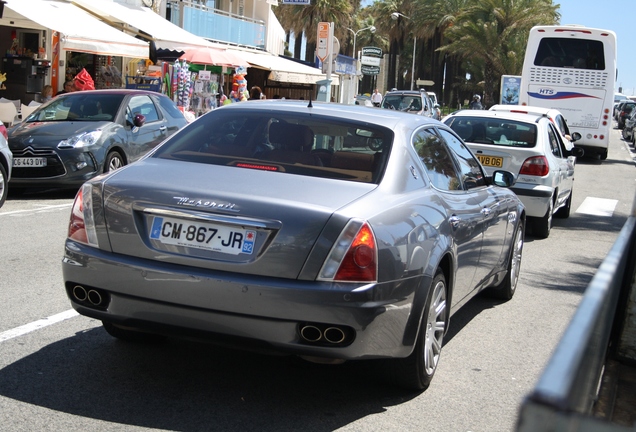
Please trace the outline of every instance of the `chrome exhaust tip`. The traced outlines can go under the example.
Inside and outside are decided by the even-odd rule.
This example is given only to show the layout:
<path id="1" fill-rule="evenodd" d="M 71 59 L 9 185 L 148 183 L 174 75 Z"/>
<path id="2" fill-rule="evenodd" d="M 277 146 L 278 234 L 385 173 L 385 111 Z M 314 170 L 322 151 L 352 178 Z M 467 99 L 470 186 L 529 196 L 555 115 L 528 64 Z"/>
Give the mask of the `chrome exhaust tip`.
<path id="1" fill-rule="evenodd" d="M 79 285 L 77 285 L 73 287 L 72 292 L 75 299 L 81 302 L 83 302 L 87 300 L 88 296 L 88 294 L 85 288 Z"/>
<path id="2" fill-rule="evenodd" d="M 328 327 L 323 333 L 324 339 L 329 342 L 334 344 L 338 344 L 344 342 L 346 337 L 345 333 L 342 329 L 335 327 Z"/>
<path id="3" fill-rule="evenodd" d="M 318 342 L 322 337 L 322 331 L 317 327 L 309 325 L 301 327 L 300 334 L 303 339 L 309 342 Z"/>
<path id="4" fill-rule="evenodd" d="M 92 304 L 96 306 L 98 306 L 102 303 L 102 299 L 103 300 L 101 295 L 98 291 L 94 290 L 89 290 L 87 294 L 88 301 Z"/>

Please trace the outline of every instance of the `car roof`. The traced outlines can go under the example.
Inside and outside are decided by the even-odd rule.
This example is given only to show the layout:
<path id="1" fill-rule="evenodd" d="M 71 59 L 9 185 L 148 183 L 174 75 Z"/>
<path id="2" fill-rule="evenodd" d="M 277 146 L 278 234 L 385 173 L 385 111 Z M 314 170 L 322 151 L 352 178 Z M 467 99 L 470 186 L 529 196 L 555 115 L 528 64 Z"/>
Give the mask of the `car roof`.
<path id="1" fill-rule="evenodd" d="M 415 90 L 393 90 L 395 91 L 390 91 L 385 94 L 385 96 L 388 95 L 422 95 L 423 91 Z"/>
<path id="2" fill-rule="evenodd" d="M 503 111 L 477 110 L 461 110 L 453 113 L 446 117 L 445 121 L 458 117 L 474 117 L 495 118 L 499 118 L 507 120 L 512 120 L 530 123 L 539 123 L 542 119 L 549 120 L 542 115 L 529 114 Z"/>
<path id="3" fill-rule="evenodd" d="M 550 108 L 541 107 L 533 106 L 511 105 L 497 104 L 489 108 L 489 110 L 494 111 L 515 112 L 531 114 L 552 116 L 561 115 L 560 111 Z"/>
<path id="4" fill-rule="evenodd" d="M 438 121 L 425 116 L 418 116 L 397 110 L 379 109 L 358 105 L 300 100 L 267 99 L 267 100 L 250 101 L 225 105 L 215 110 L 223 109 L 242 110 L 258 110 L 279 111 L 283 113 L 311 114 L 337 117 L 346 120 L 373 124 L 386 127 L 395 130 L 400 126 L 410 129 L 414 129 L 424 125 L 440 125 Z"/>

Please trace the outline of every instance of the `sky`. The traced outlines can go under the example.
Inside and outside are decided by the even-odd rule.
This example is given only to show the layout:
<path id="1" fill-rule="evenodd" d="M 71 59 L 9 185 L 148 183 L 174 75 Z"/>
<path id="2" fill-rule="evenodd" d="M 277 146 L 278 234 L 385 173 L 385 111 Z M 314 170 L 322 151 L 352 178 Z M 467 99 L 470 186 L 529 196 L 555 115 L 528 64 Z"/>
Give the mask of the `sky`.
<path id="1" fill-rule="evenodd" d="M 561 24 L 578 24 L 591 27 L 614 31 L 617 36 L 617 59 L 618 75 L 616 92 L 620 86 L 624 94 L 631 96 L 636 95 L 636 55 L 633 49 L 633 42 L 634 24 L 634 18 L 636 14 L 636 2 L 632 0 L 552 0 L 556 4 L 560 4 Z"/>

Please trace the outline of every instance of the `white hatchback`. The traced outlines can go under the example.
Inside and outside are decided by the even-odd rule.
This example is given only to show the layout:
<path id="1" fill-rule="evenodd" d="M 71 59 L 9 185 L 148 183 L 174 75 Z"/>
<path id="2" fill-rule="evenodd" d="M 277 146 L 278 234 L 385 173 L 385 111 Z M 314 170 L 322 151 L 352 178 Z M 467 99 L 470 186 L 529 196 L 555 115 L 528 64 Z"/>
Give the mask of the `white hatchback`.
<path id="1" fill-rule="evenodd" d="M 568 127 L 566 119 L 559 110 L 533 106 L 507 105 L 500 104 L 491 106 L 490 110 L 495 111 L 499 111 L 521 113 L 530 114 L 538 116 L 543 115 L 548 117 L 554 124 L 560 132 L 567 150 L 571 151 L 574 146 L 574 142 L 580 139 L 581 136 L 579 132 L 571 133 Z"/>
<path id="2" fill-rule="evenodd" d="M 498 168 L 517 174 L 516 184 L 511 188 L 518 196 L 526 207 L 529 224 L 535 237 L 547 238 L 550 232 L 553 216 L 567 218 L 570 213 L 576 157 L 582 156 L 583 150 L 577 147 L 568 149 L 559 130 L 547 116 L 498 111 L 472 110 L 455 111 L 443 121 L 453 129 L 468 146 L 480 161 L 489 176 Z"/>

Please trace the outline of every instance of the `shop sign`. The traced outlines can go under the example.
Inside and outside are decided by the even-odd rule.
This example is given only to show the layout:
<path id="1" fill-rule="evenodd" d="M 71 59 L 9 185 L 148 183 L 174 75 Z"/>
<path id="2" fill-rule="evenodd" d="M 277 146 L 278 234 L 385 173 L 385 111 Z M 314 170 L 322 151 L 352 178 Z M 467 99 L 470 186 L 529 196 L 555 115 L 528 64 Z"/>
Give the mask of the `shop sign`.
<path id="1" fill-rule="evenodd" d="M 362 64 L 361 69 L 362 74 L 367 75 L 378 75 L 380 72 L 380 67 L 378 66 L 373 66 L 363 65 Z"/>
<path id="2" fill-rule="evenodd" d="M 377 47 L 363 47 L 362 50 L 362 56 L 374 57 L 378 58 L 382 58 L 382 49 Z"/>

